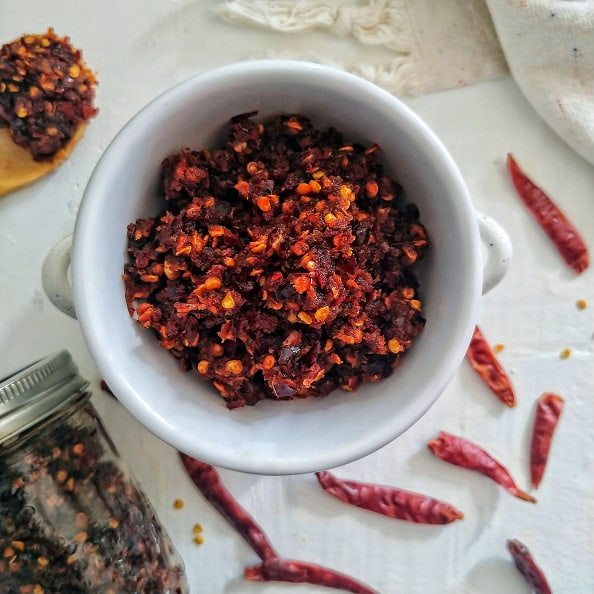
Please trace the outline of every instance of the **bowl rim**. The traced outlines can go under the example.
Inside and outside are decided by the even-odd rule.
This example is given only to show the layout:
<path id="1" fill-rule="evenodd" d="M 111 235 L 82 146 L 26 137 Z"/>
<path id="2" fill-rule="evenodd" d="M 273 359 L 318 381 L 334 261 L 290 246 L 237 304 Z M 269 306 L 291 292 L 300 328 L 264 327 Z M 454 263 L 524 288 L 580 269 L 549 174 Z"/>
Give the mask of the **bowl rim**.
<path id="1" fill-rule="evenodd" d="M 263 59 L 232 63 L 197 74 L 169 88 L 142 107 L 120 130 L 108 145 L 92 173 L 84 193 L 76 220 L 73 240 L 72 261 L 73 294 L 81 329 L 92 358 L 100 372 L 125 407 L 138 421 L 159 438 L 179 450 L 210 463 L 230 469 L 257 474 L 297 474 L 338 466 L 363 457 L 388 444 L 415 424 L 433 405 L 453 378 L 465 354 L 478 314 L 481 291 L 482 269 L 480 262 L 480 242 L 474 207 L 460 171 L 442 142 L 423 120 L 403 102 L 383 89 L 355 75 L 327 66 L 309 62 L 279 59 Z M 98 213 L 93 196 L 100 192 L 103 181 L 121 151 L 126 149 L 128 137 L 147 120 L 163 111 L 163 106 L 175 104 L 175 100 L 201 86 L 248 71 L 272 74 L 280 70 L 307 73 L 320 72 L 337 80 L 347 81 L 356 87 L 389 101 L 412 121 L 426 141 L 459 193 L 463 214 L 469 224 L 468 242 L 476 248 L 469 256 L 474 264 L 469 272 L 469 284 L 465 306 L 467 313 L 465 322 L 459 330 L 459 338 L 454 347 L 445 354 L 447 371 L 432 379 L 431 397 L 426 397 L 415 409 L 415 414 L 399 425 L 397 433 L 393 429 L 394 424 L 387 423 L 383 430 L 354 446 L 337 448 L 331 452 L 317 452 L 315 461 L 299 459 L 287 459 L 265 464 L 251 457 L 226 455 L 202 444 L 187 444 L 168 421 L 155 413 L 147 402 L 130 395 L 130 387 L 124 373 L 116 373 L 113 359 L 104 345 L 98 343 L 95 337 L 93 312 L 86 305 L 96 289 L 92 272 L 86 264 L 94 248 L 86 242 L 84 230 Z"/>

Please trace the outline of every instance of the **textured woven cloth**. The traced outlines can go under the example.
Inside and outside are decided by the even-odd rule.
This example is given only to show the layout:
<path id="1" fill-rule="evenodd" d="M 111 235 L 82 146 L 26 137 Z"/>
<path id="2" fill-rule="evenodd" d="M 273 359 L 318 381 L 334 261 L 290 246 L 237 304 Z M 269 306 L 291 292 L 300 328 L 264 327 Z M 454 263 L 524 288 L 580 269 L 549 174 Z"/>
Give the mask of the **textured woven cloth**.
<path id="1" fill-rule="evenodd" d="M 281 32 L 299 35 L 299 51 L 289 49 L 281 55 L 277 50 L 266 55 L 307 59 L 336 66 L 358 74 L 399 95 L 414 95 L 471 84 L 505 75 L 509 70 L 527 99 L 546 122 L 571 146 L 590 163 L 594 163 L 594 2 L 590 0 L 246 0 L 227 0 L 217 4 L 215 9 L 221 17 L 233 23 L 260 28 L 274 35 Z M 335 44 L 319 42 L 321 32 L 336 40 Z M 345 39 L 357 47 L 345 49 Z"/>

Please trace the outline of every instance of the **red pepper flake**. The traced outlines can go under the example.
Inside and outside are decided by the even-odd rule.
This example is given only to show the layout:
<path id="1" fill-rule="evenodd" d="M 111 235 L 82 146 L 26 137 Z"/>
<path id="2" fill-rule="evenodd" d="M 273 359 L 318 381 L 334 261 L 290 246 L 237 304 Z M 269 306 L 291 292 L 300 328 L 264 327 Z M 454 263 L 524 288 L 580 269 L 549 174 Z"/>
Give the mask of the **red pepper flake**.
<path id="1" fill-rule="evenodd" d="M 571 355 L 571 351 L 568 349 L 563 349 L 560 354 L 560 358 L 562 359 L 566 359 Z"/>
<path id="2" fill-rule="evenodd" d="M 25 35 L 14 41 L 3 45 L 0 49 L 0 128 L 7 127 L 14 142 L 29 151 L 35 161 L 47 161 L 59 156 L 76 134 L 78 128 L 98 113 L 93 104 L 97 81 L 94 73 L 87 68 L 82 59 L 81 51 L 71 46 L 69 37 L 60 37 L 50 28 L 44 35 Z"/>
<path id="3" fill-rule="evenodd" d="M 564 214 L 545 192 L 526 176 L 517 164 L 512 155 L 508 153 L 507 164 L 509 173 L 519 196 L 532 215 L 547 234 L 567 264 L 578 274 L 582 273 L 589 265 L 589 254 L 585 243 L 576 229 Z"/>
<path id="4" fill-rule="evenodd" d="M 346 575 L 318 565 L 297 561 L 273 558 L 255 566 L 247 567 L 244 572 L 244 578 L 250 581 L 268 582 L 273 581 L 291 583 L 305 583 L 343 590 L 355 594 L 377 594 L 377 591 L 362 583 Z"/>
<path id="5" fill-rule="evenodd" d="M 183 508 L 184 506 L 184 501 L 180 499 L 175 499 L 173 503 L 173 505 L 174 509 L 179 510 Z"/>
<path id="6" fill-rule="evenodd" d="M 451 505 L 425 495 L 393 487 L 339 479 L 329 472 L 325 471 L 316 473 L 319 482 L 325 491 L 344 502 L 373 512 L 397 519 L 424 524 L 447 524 L 463 518 L 463 514 Z"/>
<path id="7" fill-rule="evenodd" d="M 442 431 L 437 438 L 429 442 L 428 446 L 434 455 L 451 464 L 479 472 L 499 484 L 517 498 L 534 503 L 536 499 L 529 494 L 518 488 L 510 474 L 505 467 L 496 460 L 487 452 L 474 443 L 463 438 Z"/>
<path id="8" fill-rule="evenodd" d="M 530 448 L 530 467 L 531 483 L 534 488 L 538 487 L 542 480 L 549 454 L 550 448 L 554 433 L 564 406 L 564 400 L 561 396 L 551 393 L 545 393 L 540 398 L 537 404 Z"/>
<path id="9" fill-rule="evenodd" d="M 505 404 L 510 407 L 516 406 L 516 397 L 510 380 L 506 372 L 496 358 L 494 353 L 478 326 L 476 326 L 473 333 L 472 339 L 466 354 L 467 359 L 473 368 L 479 375 L 494 394 Z"/>
<path id="10" fill-rule="evenodd" d="M 142 327 L 149 328 L 185 371 L 197 370 L 203 380 L 211 382 L 230 409 L 255 404 L 265 398 L 277 400 L 327 395 L 340 388 L 352 392 L 364 383 L 376 382 L 391 375 L 425 325 L 417 280 L 411 267 L 425 255 L 430 242 L 413 203 L 404 204 L 402 187 L 393 179 L 385 176 L 378 156 L 356 144 L 346 150 L 337 130 L 316 128 L 306 116 L 278 116 L 266 126 L 248 118 L 235 118 L 228 129 L 226 147 L 212 152 L 186 149 L 165 159 L 161 167 L 161 185 L 170 207 L 154 218 L 136 220 L 128 226 L 128 258 L 124 272 L 125 295 L 130 312 Z M 226 345 L 216 360 L 211 347 Z M 373 198 L 364 189 L 369 182 L 376 186 Z M 331 340 L 330 349 L 320 349 Z"/>
<path id="11" fill-rule="evenodd" d="M 534 594 L 552 594 L 552 591 L 542 570 L 535 562 L 527 546 L 517 539 L 511 539 L 507 541 L 507 547 L 517 568 L 524 577 L 531 588 Z"/>
<path id="12" fill-rule="evenodd" d="M 576 302 L 576 305 L 579 310 L 583 310 L 586 309 L 587 305 L 587 303 L 585 300 L 581 299 Z"/>

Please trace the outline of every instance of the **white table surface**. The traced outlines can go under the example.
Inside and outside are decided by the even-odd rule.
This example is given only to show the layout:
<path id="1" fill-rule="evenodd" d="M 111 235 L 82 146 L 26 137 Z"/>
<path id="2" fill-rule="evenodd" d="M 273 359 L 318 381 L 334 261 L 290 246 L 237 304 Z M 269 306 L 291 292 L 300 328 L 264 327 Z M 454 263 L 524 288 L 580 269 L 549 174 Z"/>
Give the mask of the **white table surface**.
<path id="1" fill-rule="evenodd" d="M 530 591 L 508 557 L 505 541 L 512 536 L 524 540 L 547 573 L 554 592 L 588 593 L 594 592 L 594 288 L 592 267 L 579 277 L 569 270 L 519 202 L 504 171 L 504 156 L 511 151 L 529 174 L 551 193 L 594 250 L 594 169 L 575 154 L 535 115 L 511 79 L 506 79 L 406 100 L 436 131 L 456 159 L 478 208 L 506 226 L 514 245 L 514 259 L 506 279 L 484 298 L 479 322 L 490 343 L 506 345 L 498 357 L 511 375 L 520 402 L 514 410 L 501 406 L 464 361 L 450 387 L 424 418 L 396 441 L 364 459 L 334 470 L 341 477 L 400 486 L 447 500 L 465 512 L 464 520 L 442 527 L 407 524 L 346 506 L 322 492 L 313 476 L 265 477 L 220 470 L 226 486 L 263 527 L 282 556 L 320 563 L 352 575 L 385 593 L 526 594 Z M 240 29 L 219 21 L 211 15 L 212 0 L 76 2 L 72 0 L 0 2 L 0 41 L 4 43 L 25 33 L 41 33 L 49 26 L 71 38 L 100 79 L 97 100 L 100 113 L 73 154 L 61 168 L 40 182 L 0 199 L 0 377 L 37 358 L 66 347 L 94 388 L 93 400 L 117 445 L 140 481 L 184 559 L 192 593 L 309 593 L 329 591 L 311 586 L 249 583 L 242 579 L 243 567 L 258 562 L 254 553 L 208 505 L 186 477 L 173 450 L 146 431 L 121 406 L 99 389 L 99 378 L 76 323 L 52 307 L 41 287 L 40 271 L 45 256 L 54 243 L 72 231 L 83 189 L 100 155 L 120 127 L 148 100 L 178 81 L 215 66 L 277 50 L 299 49 L 298 38 Z M 505 463 L 522 488 L 528 485 L 527 453 L 535 400 L 546 390 L 564 395 L 567 403 L 553 446 L 549 465 L 534 506 L 516 499 L 483 476 L 442 463 L 430 454 L 424 444 L 444 429 L 476 441 Z M 343 44 L 346 52 L 357 51 L 344 42 L 313 33 L 319 51 L 327 44 Z M 192 542 L 192 525 L 203 524 L 205 541 L 200 547 Z M 176 497 L 186 501 L 183 510 L 172 509 Z M 585 299 L 589 307 L 579 311 L 576 300 Z M 564 348 L 572 350 L 569 359 L 559 358 Z"/>

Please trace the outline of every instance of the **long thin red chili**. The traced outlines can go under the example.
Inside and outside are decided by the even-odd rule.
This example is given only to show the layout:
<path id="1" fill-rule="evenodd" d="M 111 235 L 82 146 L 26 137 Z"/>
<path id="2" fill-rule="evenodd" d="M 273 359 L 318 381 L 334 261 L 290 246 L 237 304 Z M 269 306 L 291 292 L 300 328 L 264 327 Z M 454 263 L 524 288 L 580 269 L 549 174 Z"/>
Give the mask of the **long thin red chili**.
<path id="1" fill-rule="evenodd" d="M 224 518 L 228 523 L 232 525 L 262 560 L 262 564 L 246 568 L 244 574 L 245 579 L 256 581 L 277 581 L 297 583 L 307 583 L 339 589 L 356 594 L 379 594 L 375 590 L 353 578 L 330 569 L 304 562 L 281 559 L 262 529 L 225 488 L 216 469 L 212 466 L 184 454 L 180 453 L 182 462 L 191 479 L 203 495 Z"/>
<path id="2" fill-rule="evenodd" d="M 552 439 L 564 405 L 564 400 L 561 396 L 551 393 L 545 393 L 540 398 L 537 404 L 530 448 L 530 467 L 531 483 L 534 488 L 538 487 L 542 480 L 547 462 Z"/>
<path id="3" fill-rule="evenodd" d="M 292 583 L 305 583 L 339 589 L 356 594 L 379 594 L 376 590 L 346 575 L 318 565 L 299 561 L 274 558 L 265 561 L 255 566 L 247 567 L 244 571 L 244 577 L 248 580 L 252 581 L 267 582 L 274 581 Z"/>
<path id="4" fill-rule="evenodd" d="M 262 560 L 278 557 L 278 554 L 262 529 L 248 513 L 237 502 L 224 486 L 221 481 L 218 473 L 214 467 L 184 454 L 180 454 L 181 460 L 191 479 L 205 497 L 213 506 L 238 532 Z"/>
<path id="5" fill-rule="evenodd" d="M 507 167 L 513 183 L 519 196 L 532 215 L 547 234 L 567 264 L 578 274 L 583 272 L 589 266 L 589 254 L 585 243 L 577 230 L 564 214 L 545 192 L 532 181 L 520 168 L 512 156 L 508 153 L 507 160 Z"/>
<path id="6" fill-rule="evenodd" d="M 476 326 L 469 346 L 466 353 L 466 358 L 474 369 L 497 398 L 510 407 L 516 406 L 516 397 L 510 380 L 507 374 L 496 358 L 494 353 L 478 326 Z"/>
<path id="7" fill-rule="evenodd" d="M 425 495 L 392 487 L 339 479 L 329 472 L 325 471 L 316 473 L 319 482 L 325 491 L 346 503 L 393 518 L 424 524 L 446 524 L 463 518 L 463 514 L 450 504 Z"/>
<path id="8" fill-rule="evenodd" d="M 507 547 L 517 568 L 524 577 L 531 588 L 534 594 L 553 594 L 547 580 L 542 570 L 535 562 L 529 550 L 522 542 L 517 539 L 511 539 L 507 541 Z"/>
<path id="9" fill-rule="evenodd" d="M 535 503 L 536 499 L 522 490 L 518 488 L 507 469 L 483 449 L 473 442 L 446 432 L 440 432 L 439 436 L 428 443 L 428 447 L 436 456 L 449 463 L 481 473 L 499 484 L 512 494 L 520 499 Z"/>

